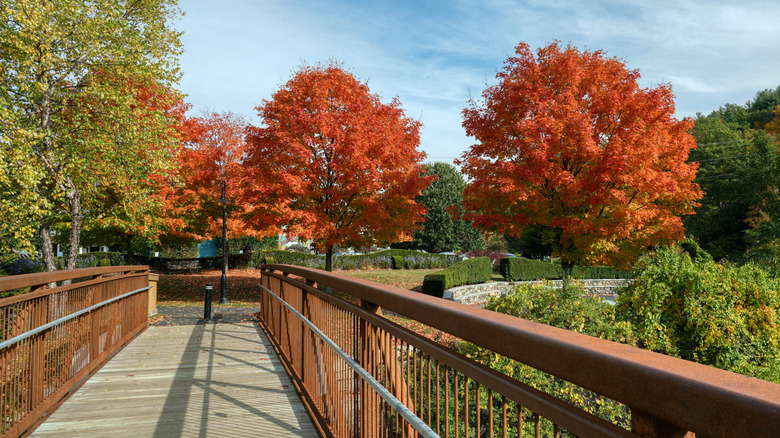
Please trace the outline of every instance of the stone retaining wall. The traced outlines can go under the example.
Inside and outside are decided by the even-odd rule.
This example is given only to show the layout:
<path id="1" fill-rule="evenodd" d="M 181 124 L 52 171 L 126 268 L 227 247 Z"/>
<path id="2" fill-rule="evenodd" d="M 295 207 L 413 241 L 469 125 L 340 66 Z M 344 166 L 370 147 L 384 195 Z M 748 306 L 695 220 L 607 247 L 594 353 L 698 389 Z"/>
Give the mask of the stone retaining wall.
<path id="1" fill-rule="evenodd" d="M 509 292 L 515 285 L 547 283 L 556 288 L 562 287 L 562 280 L 555 280 L 551 281 L 494 282 L 471 285 L 461 286 L 449 289 L 444 292 L 443 298 L 470 305 L 479 304 L 484 304 L 490 297 L 503 295 Z M 617 290 L 622 287 L 633 281 L 624 279 L 597 279 L 593 280 L 578 280 L 584 287 L 589 296 L 606 296 L 611 297 L 617 295 Z"/>

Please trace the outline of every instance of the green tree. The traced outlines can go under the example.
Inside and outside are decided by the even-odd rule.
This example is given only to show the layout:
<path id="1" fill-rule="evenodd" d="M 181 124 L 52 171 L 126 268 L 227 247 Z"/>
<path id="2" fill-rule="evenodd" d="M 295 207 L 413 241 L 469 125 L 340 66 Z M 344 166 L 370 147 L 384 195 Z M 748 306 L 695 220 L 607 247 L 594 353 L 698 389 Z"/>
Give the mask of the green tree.
<path id="1" fill-rule="evenodd" d="M 526 258 L 537 259 L 552 255 L 553 250 L 552 246 L 549 242 L 551 241 L 550 237 L 545 235 L 549 230 L 542 226 L 536 225 L 532 225 L 524 228 L 520 236 L 516 237 L 509 235 L 505 235 L 508 250 L 512 253 L 521 255 Z"/>
<path id="2" fill-rule="evenodd" d="M 775 116 L 774 112 L 780 105 L 780 85 L 775 89 L 766 89 L 757 93 L 753 100 L 748 102 L 746 105 L 749 113 L 748 120 L 753 128 L 765 129 L 767 124 L 771 122 Z"/>
<path id="3" fill-rule="evenodd" d="M 5 190 L 8 181 L 20 184 L 17 189 L 2 192 L 2 207 L 16 201 L 31 213 L 22 217 L 10 216 L 20 222 L 11 226 L 23 233 L 30 232 L 30 216 L 34 215 L 47 270 L 56 270 L 51 244 L 52 229 L 63 221 L 69 237 L 65 268 L 74 268 L 85 210 L 95 190 L 112 180 L 116 171 L 128 169 L 138 172 L 161 170 L 158 161 L 165 156 L 144 153 L 145 148 L 157 144 L 173 123 L 170 116 L 160 109 L 139 114 L 137 102 L 145 89 L 154 85 L 171 90 L 178 79 L 179 34 L 168 26 L 179 11 L 174 0 L 129 1 L 125 0 L 9 0 L 2 3 L 3 20 L 0 24 L 0 83 L 7 101 L 0 116 L 0 126 L 7 137 L 3 139 L 2 167 L 24 164 L 0 183 Z M 21 243 L 31 237 L 24 235 L 16 239 Z M 133 192 L 139 186 L 129 186 L 124 189 Z"/>
<path id="4" fill-rule="evenodd" d="M 463 209 L 461 205 L 466 184 L 463 177 L 453 165 L 441 162 L 425 164 L 425 171 L 427 175 L 437 176 L 415 201 L 423 204 L 427 210 L 425 222 L 422 228 L 414 232 L 411 247 L 425 250 L 429 252 L 454 251 L 466 251 L 483 247 L 484 240 L 478 230 L 471 227 L 471 222 L 462 219 Z"/>
<path id="5" fill-rule="evenodd" d="M 691 160 L 700 164 L 696 180 L 705 193 L 695 214 L 684 218 L 685 227 L 714 258 L 742 261 L 749 252 L 763 251 L 771 247 L 780 235 L 774 224 L 776 218 L 780 217 L 777 199 L 777 193 L 780 181 L 777 138 L 763 130 L 754 128 L 756 117 L 763 118 L 764 107 L 772 104 L 756 103 L 771 100 L 773 93 L 765 91 L 758 94 L 755 100 L 742 106 L 729 104 L 706 116 L 698 115 L 692 132 L 697 140 L 697 148 L 691 154 Z"/>

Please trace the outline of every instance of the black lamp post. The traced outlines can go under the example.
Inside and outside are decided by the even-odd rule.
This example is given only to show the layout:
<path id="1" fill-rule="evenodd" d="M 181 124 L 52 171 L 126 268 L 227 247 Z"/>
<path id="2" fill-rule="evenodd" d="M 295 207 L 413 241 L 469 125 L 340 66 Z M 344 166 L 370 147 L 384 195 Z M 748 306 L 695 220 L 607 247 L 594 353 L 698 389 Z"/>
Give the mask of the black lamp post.
<path id="1" fill-rule="evenodd" d="M 218 203 L 222 204 L 223 210 L 222 233 L 223 254 L 222 259 L 221 293 L 219 304 L 228 304 L 227 295 L 227 285 L 226 274 L 228 267 L 228 248 L 226 234 L 227 229 L 226 226 L 226 209 L 227 201 L 225 197 L 225 182 L 223 179 L 222 184 L 222 195 L 218 202 Z"/>

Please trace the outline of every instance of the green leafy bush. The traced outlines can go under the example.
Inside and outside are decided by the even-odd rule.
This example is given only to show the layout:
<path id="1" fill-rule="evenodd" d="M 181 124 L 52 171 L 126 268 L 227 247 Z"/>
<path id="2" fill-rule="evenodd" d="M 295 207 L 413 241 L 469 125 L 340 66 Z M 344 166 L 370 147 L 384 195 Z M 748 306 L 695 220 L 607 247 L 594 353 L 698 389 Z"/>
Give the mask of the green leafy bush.
<path id="1" fill-rule="evenodd" d="M 562 266 L 558 263 L 552 263 L 517 257 L 501 258 L 499 265 L 499 273 L 508 281 L 528 281 L 561 279 L 563 274 Z M 630 272 L 618 270 L 610 267 L 598 267 L 575 267 L 572 276 L 579 279 L 605 279 L 626 278 L 630 278 Z"/>
<path id="2" fill-rule="evenodd" d="M 403 269 L 404 267 L 404 261 L 402 256 L 394 255 L 392 257 L 392 265 L 393 269 Z"/>
<path id="3" fill-rule="evenodd" d="M 751 264 L 738 267 L 723 266 L 711 261 L 693 261 L 687 253 L 678 248 L 660 248 L 650 256 L 643 257 L 635 268 L 637 275 L 633 284 L 621 291 L 616 305 L 621 319 L 630 321 L 640 341 L 640 347 L 771 381 L 780 382 L 780 281 L 771 277 L 763 270 Z"/>
<path id="4" fill-rule="evenodd" d="M 467 284 L 476 284 L 488 281 L 492 278 L 492 264 L 490 258 L 486 257 L 478 257 L 460 261 L 441 271 L 431 274 L 425 276 L 422 287 L 422 292 L 433 296 L 442 297 L 445 290 L 454 287 Z"/>
<path id="5" fill-rule="evenodd" d="M 548 285 L 518 285 L 507 295 L 491 298 L 485 308 L 491 310 L 581 333 L 613 341 L 634 345 L 636 338 L 629 323 L 618 320 L 613 306 L 603 303 L 597 298 L 586 297 L 583 286 L 575 282 L 566 289 L 555 289 Z M 566 401 L 584 410 L 621 426 L 628 426 L 630 422 L 630 413 L 626 407 L 583 388 L 470 343 L 464 343 L 459 346 L 462 353 L 496 370 L 549 394 Z M 535 433 L 527 430 L 531 436 Z"/>

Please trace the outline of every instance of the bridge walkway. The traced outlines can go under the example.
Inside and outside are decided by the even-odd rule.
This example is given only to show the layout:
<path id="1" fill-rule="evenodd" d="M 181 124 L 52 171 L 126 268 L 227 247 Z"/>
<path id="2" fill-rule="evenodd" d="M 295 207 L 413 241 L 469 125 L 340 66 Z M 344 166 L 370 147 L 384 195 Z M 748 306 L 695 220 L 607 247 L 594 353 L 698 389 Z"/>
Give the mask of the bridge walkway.
<path id="1" fill-rule="evenodd" d="M 221 318 L 217 307 L 217 319 L 208 322 L 183 315 L 180 308 L 173 325 L 151 326 L 115 356 L 33 433 L 33 437 L 160 437 L 234 437 L 253 436 L 317 437 L 317 433 L 270 343 L 257 323 L 248 318 Z M 183 313 L 201 312 L 201 308 L 193 308 Z"/>

